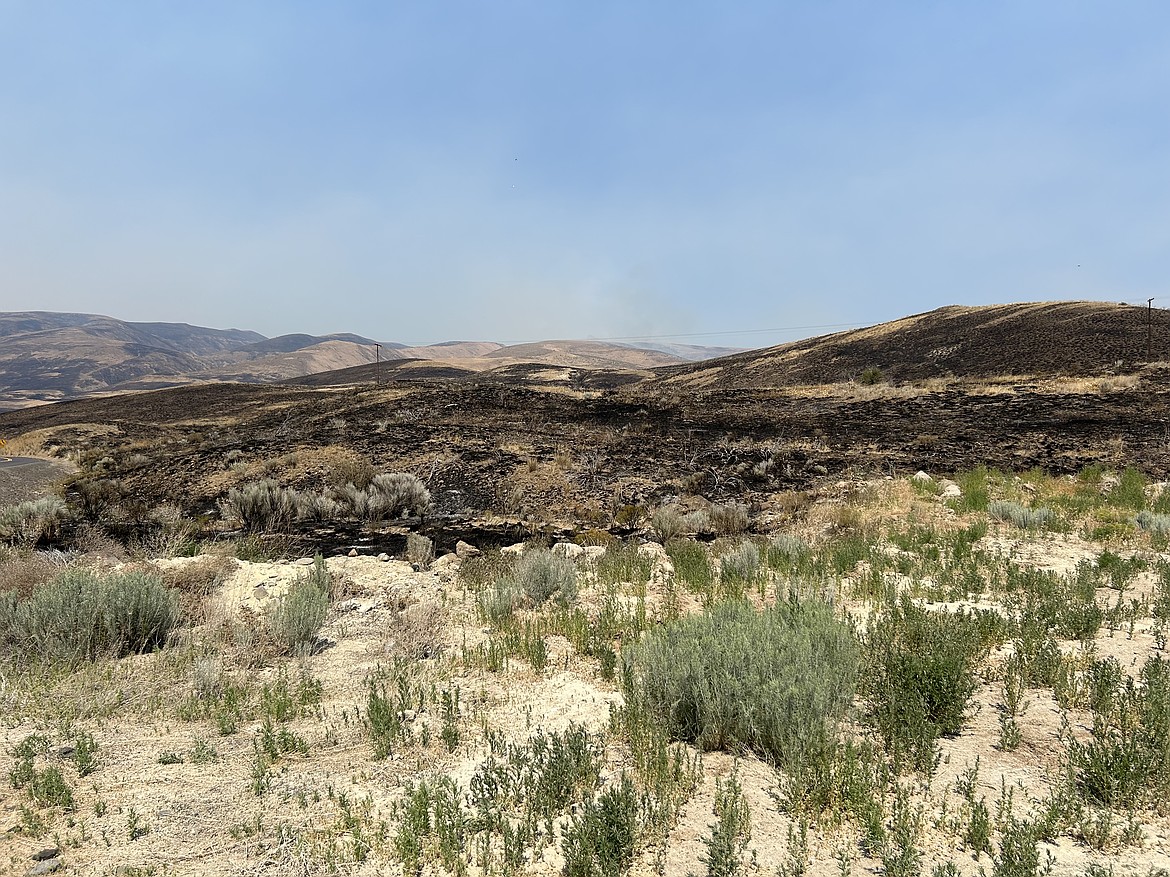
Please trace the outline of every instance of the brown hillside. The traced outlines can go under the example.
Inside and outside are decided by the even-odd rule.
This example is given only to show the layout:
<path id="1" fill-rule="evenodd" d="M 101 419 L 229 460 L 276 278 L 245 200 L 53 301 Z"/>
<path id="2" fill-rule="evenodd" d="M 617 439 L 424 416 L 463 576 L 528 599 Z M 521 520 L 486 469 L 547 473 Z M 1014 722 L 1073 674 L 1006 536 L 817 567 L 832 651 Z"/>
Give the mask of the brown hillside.
<path id="1" fill-rule="evenodd" d="M 760 387 L 780 385 L 833 383 L 857 379 L 866 368 L 879 368 L 886 380 L 899 382 L 948 377 L 1092 375 L 1135 372 L 1146 359 L 1146 308 L 1129 305 L 1097 302 L 1046 302 L 973 307 L 951 306 L 858 330 L 853 330 L 735 355 L 694 365 L 658 370 L 665 384 L 700 387 Z M 1153 310 L 1151 361 L 1170 360 L 1170 310 Z"/>
<path id="2" fill-rule="evenodd" d="M 505 361 L 510 364 L 535 363 L 586 368 L 647 368 L 677 364 L 681 357 L 659 351 L 596 341 L 562 340 L 548 341 L 507 346 L 488 354 L 483 358 L 499 361 Z"/>

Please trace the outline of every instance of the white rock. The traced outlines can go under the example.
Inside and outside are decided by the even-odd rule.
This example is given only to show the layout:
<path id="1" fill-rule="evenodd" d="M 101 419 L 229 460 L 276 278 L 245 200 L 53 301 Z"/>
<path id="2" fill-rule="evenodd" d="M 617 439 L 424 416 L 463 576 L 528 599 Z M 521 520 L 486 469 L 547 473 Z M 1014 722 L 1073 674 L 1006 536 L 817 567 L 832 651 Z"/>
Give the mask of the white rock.
<path id="1" fill-rule="evenodd" d="M 946 482 L 942 484 L 941 496 L 944 498 L 957 498 L 962 496 L 962 492 L 959 486 L 953 482 Z"/>
<path id="2" fill-rule="evenodd" d="M 582 556 L 585 552 L 584 547 L 572 543 L 562 542 L 555 544 L 552 548 L 552 552 L 560 555 L 572 560 Z"/>
<path id="3" fill-rule="evenodd" d="M 523 555 L 527 547 L 525 543 L 515 543 L 515 544 L 501 548 L 500 551 L 501 554 L 517 556 Z"/>
<path id="4" fill-rule="evenodd" d="M 458 558 L 462 560 L 482 555 L 482 552 L 478 548 L 460 539 L 457 543 L 455 552 Z"/>
<path id="5" fill-rule="evenodd" d="M 377 560 L 381 562 L 387 562 L 392 558 L 386 553 L 381 553 L 377 556 Z"/>
<path id="6" fill-rule="evenodd" d="M 583 550 L 585 555 L 588 560 L 594 561 L 596 560 L 605 554 L 607 549 L 603 546 L 584 546 Z"/>
<path id="7" fill-rule="evenodd" d="M 912 480 L 918 482 L 930 482 L 934 480 L 929 474 L 920 470 L 912 476 Z"/>
<path id="8" fill-rule="evenodd" d="M 654 542 L 647 542 L 638 546 L 637 550 L 639 554 L 658 560 L 668 560 L 669 558 L 664 548 L 661 544 Z"/>
<path id="9" fill-rule="evenodd" d="M 347 556 L 352 558 L 358 556 L 358 552 L 356 548 L 351 548 Z"/>
<path id="10" fill-rule="evenodd" d="M 446 553 L 431 563 L 432 570 L 441 571 L 446 570 L 454 567 L 458 567 L 460 563 L 458 556 L 453 553 Z"/>
<path id="11" fill-rule="evenodd" d="M 310 557 L 303 557 L 296 560 L 293 564 L 300 566 L 312 566 L 314 562 L 314 558 Z"/>

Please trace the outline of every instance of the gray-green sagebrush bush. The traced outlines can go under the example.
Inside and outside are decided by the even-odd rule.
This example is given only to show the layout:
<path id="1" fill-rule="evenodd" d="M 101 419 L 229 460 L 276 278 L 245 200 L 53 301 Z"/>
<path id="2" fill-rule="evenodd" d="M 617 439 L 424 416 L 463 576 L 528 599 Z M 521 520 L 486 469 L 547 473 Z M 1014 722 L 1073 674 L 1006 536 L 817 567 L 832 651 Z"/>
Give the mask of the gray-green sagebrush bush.
<path id="1" fill-rule="evenodd" d="M 108 655 L 115 656 L 146 651 L 164 644 L 180 617 L 176 593 L 165 587 L 157 576 L 137 571 L 104 575 L 90 569 L 75 568 L 66 571 L 48 583 L 36 588 L 24 599 L 0 595 L 0 647 L 13 656 L 50 662 L 72 664 Z"/>
<path id="2" fill-rule="evenodd" d="M 311 651 L 328 610 L 331 578 L 321 555 L 317 555 L 313 567 L 307 575 L 301 576 L 291 585 L 288 592 L 275 605 L 268 620 L 269 628 L 274 640 L 288 653 L 297 654 Z"/>
<path id="3" fill-rule="evenodd" d="M 50 496 L 20 503 L 0 509 L 0 537 L 16 545 L 33 546 L 42 539 L 55 537 L 66 518 L 67 510 L 64 501 L 57 497 Z"/>
<path id="4" fill-rule="evenodd" d="M 494 581 L 489 579 L 479 594 L 478 601 L 481 616 L 494 624 L 499 624 L 510 618 L 515 610 L 522 606 L 539 607 L 551 599 L 566 607 L 573 605 L 578 597 L 577 571 L 573 561 L 546 548 L 531 548 L 508 568 L 502 564 Z"/>
<path id="5" fill-rule="evenodd" d="M 224 517 L 237 520 L 245 532 L 254 533 L 287 531 L 296 521 L 328 518 L 336 506 L 324 497 L 281 486 L 275 479 L 264 479 L 230 489 L 226 498 L 221 504 L 221 511 Z"/>
<path id="6" fill-rule="evenodd" d="M 1043 507 L 1036 508 L 1026 507 L 1010 501 L 998 500 L 989 503 L 988 508 L 989 515 L 999 520 L 1007 522 L 1021 529 L 1040 529 L 1052 523 L 1055 517 L 1051 509 Z"/>
<path id="7" fill-rule="evenodd" d="M 350 483 L 336 489 L 336 499 L 340 506 L 359 519 L 371 523 L 396 518 L 407 512 L 420 516 L 426 513 L 431 506 L 432 498 L 426 487 L 418 477 L 408 473 L 383 473 L 375 476 L 362 489 Z"/>
<path id="8" fill-rule="evenodd" d="M 820 602 L 788 600 L 759 612 L 745 601 L 726 601 L 701 614 L 681 618 L 654 629 L 623 653 L 625 692 L 631 706 L 655 716 L 674 739 L 693 742 L 704 750 L 750 748 L 789 772 L 804 773 L 805 764 L 836 747 L 836 726 L 852 700 L 858 670 L 859 648 L 851 628 L 835 616 L 831 606 Z"/>

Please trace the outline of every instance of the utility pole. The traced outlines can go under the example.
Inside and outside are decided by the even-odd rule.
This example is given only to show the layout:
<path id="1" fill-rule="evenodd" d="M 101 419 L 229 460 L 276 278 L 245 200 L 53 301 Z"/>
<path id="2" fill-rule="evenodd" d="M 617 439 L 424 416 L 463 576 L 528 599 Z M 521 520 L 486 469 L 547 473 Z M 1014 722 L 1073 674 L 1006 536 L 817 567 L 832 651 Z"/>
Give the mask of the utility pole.
<path id="1" fill-rule="evenodd" d="M 376 351 L 376 364 L 380 364 L 380 352 L 381 346 L 379 343 L 375 343 Z"/>
<path id="2" fill-rule="evenodd" d="M 1148 307 L 1147 312 L 1147 334 L 1146 357 L 1146 361 L 1148 364 L 1151 360 L 1152 332 L 1152 301 L 1155 299 L 1152 297 L 1147 300 Z"/>

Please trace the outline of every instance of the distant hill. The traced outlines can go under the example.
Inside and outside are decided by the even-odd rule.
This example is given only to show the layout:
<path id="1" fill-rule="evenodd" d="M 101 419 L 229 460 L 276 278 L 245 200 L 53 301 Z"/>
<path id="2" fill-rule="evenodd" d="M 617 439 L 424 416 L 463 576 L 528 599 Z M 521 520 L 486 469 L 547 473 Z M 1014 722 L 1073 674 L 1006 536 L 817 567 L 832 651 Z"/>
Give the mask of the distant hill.
<path id="1" fill-rule="evenodd" d="M 130 322 L 99 315 L 43 312 L 0 313 L 0 408 L 13 408 L 112 391 L 155 388 L 208 380 L 264 381 L 375 360 L 374 342 L 357 335 L 289 335 L 270 339 L 256 332 L 233 329 L 221 330 L 178 323 Z"/>
<path id="2" fill-rule="evenodd" d="M 663 385 L 720 388 L 832 383 L 856 379 L 868 368 L 878 368 L 887 381 L 910 381 L 951 376 L 969 378 L 1012 375 L 1033 376 L 1121 374 L 1135 372 L 1147 359 L 1147 308 L 1123 304 L 1095 302 L 1045 302 L 972 307 L 951 306 L 877 325 L 733 355 L 695 364 L 656 370 Z M 1152 342 L 1149 361 L 1170 360 L 1170 311 L 1157 309 L 1152 312 Z"/>
<path id="3" fill-rule="evenodd" d="M 702 361 L 744 352 L 747 348 L 736 348 L 704 346 L 667 342 L 644 341 L 635 343 L 631 342 L 616 342 L 621 346 L 625 346 L 643 350 L 657 351 L 688 361 Z"/>
<path id="4" fill-rule="evenodd" d="M 489 354 L 485 358 L 512 363 L 537 363 L 588 368 L 611 368 L 617 366 L 644 368 L 679 363 L 680 357 L 656 351 L 597 341 L 554 340 L 503 347 Z"/>
<path id="5" fill-rule="evenodd" d="M 269 338 L 255 332 L 232 329 L 220 330 L 178 323 L 128 322 L 101 315 L 42 312 L 0 313 L 0 410 L 112 392 L 152 389 L 209 381 L 278 382 L 395 360 L 405 361 L 401 370 L 412 377 L 484 372 L 506 366 L 534 364 L 587 369 L 639 369 L 679 363 L 691 358 L 635 346 L 591 341 L 555 341 L 506 346 L 490 341 L 452 341 L 420 346 L 381 342 L 357 334 L 290 334 Z M 422 360 L 435 363 L 426 369 L 409 363 Z"/>
<path id="6" fill-rule="evenodd" d="M 237 330 L 220 330 L 170 323 L 133 323 L 95 315 L 29 312 L 0 314 L 0 404 L 8 408 L 99 392 L 146 375 L 182 376 L 204 368 L 204 357 L 212 357 L 264 338 L 257 333 Z"/>

